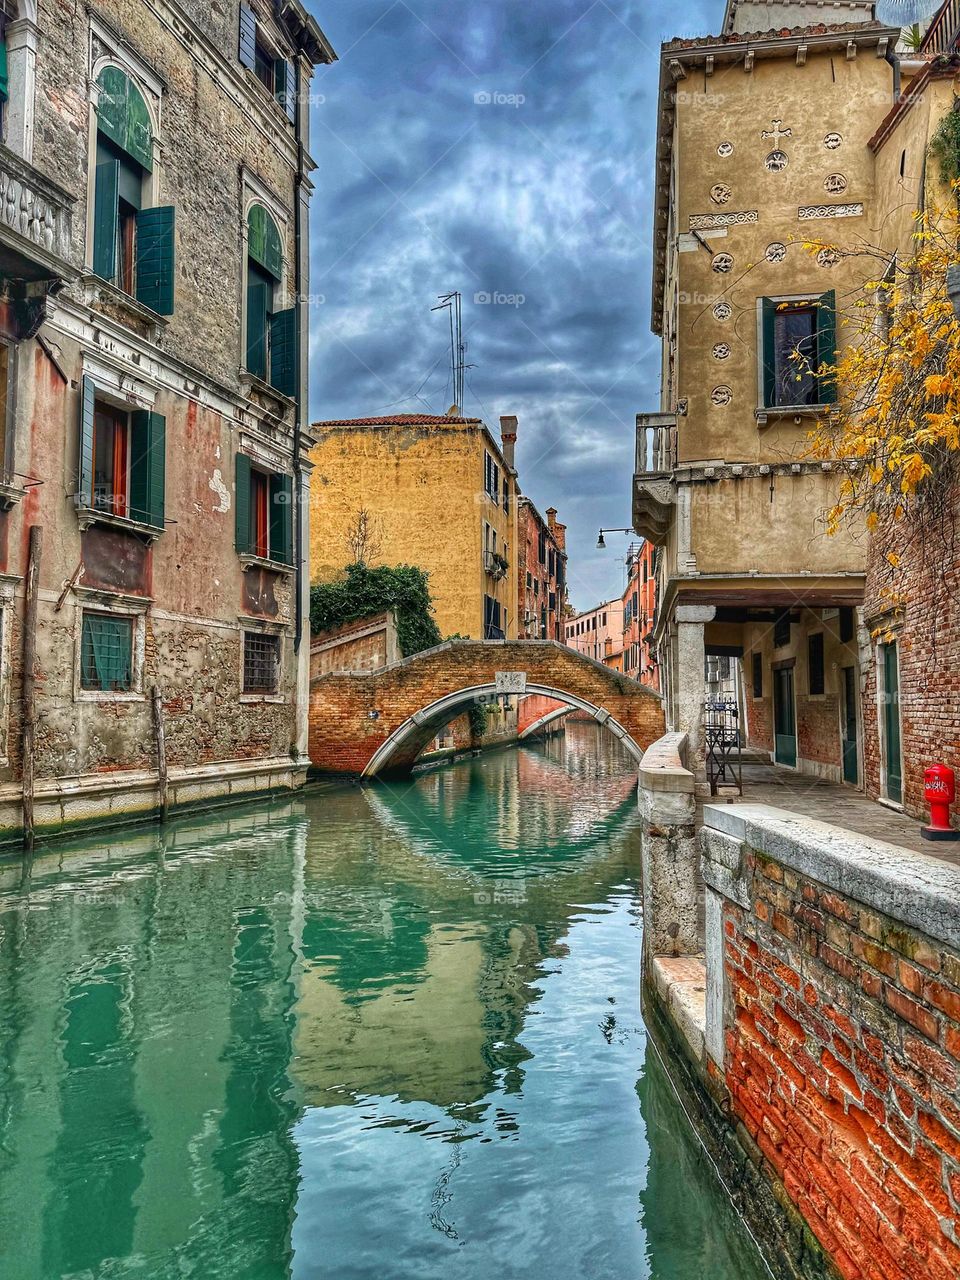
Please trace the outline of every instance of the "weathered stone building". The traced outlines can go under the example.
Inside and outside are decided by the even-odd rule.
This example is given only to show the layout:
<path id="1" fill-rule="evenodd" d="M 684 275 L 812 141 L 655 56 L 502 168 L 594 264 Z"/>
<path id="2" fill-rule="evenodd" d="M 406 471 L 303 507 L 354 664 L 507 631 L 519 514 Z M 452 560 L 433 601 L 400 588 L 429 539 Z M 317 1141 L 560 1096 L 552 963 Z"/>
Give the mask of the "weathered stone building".
<path id="1" fill-rule="evenodd" d="M 623 597 L 623 673 L 659 691 L 659 675 L 657 653 L 652 641 L 656 617 L 657 596 L 656 591 L 656 552 L 652 543 L 644 539 L 638 546 L 631 547 L 626 558 L 627 582 Z"/>
<path id="2" fill-rule="evenodd" d="M 521 496 L 518 501 L 518 622 L 520 638 L 565 640 L 565 609 L 567 594 L 566 526 L 558 522 L 556 508 L 548 508 L 546 521 L 529 498 Z"/>
<path id="3" fill-rule="evenodd" d="M 316 443 L 310 455 L 315 471 L 312 493 L 311 576 L 315 582 L 332 581 L 351 562 L 362 559 L 371 564 L 409 564 L 426 571 L 440 634 L 475 639 L 517 639 L 517 482 L 514 458 L 517 418 L 502 418 L 500 442 L 481 419 L 461 417 L 455 412 L 448 415 L 409 414 L 314 423 Z"/>
<path id="4" fill-rule="evenodd" d="M 0 392 L 6 405 L 0 523 L 0 603 L 2 607 L 0 835 L 18 831 L 34 773 L 36 827 L 149 813 L 165 798 L 172 805 L 295 786 L 304 779 L 309 646 L 300 644 L 305 619 L 306 389 L 307 208 L 311 192 L 307 97 L 315 65 L 334 61 L 334 51 L 299 1 L 211 6 L 187 0 L 108 0 L 94 8 L 4 0 L 3 40 L 8 70 L 0 158 Z"/>
<path id="5" fill-rule="evenodd" d="M 892 54 L 900 33 L 868 20 L 870 6 L 731 3 L 720 36 L 672 41 L 662 47 L 658 135 L 653 325 L 663 342 L 661 411 L 639 416 L 633 527 L 661 547 L 656 637 L 670 722 L 700 745 L 707 656 L 743 662 L 749 740 L 783 764 L 836 780 L 863 781 L 863 748 L 856 699 L 862 675 L 854 610 L 864 601 L 865 543 L 849 532 L 827 537 L 825 515 L 835 505 L 840 466 L 809 457 L 809 435 L 836 402 L 836 386 L 818 371 L 835 360 L 837 299 L 857 290 L 876 267 L 865 259 L 804 250 L 804 241 L 871 235 L 878 215 L 878 180 L 869 140 L 893 99 Z"/>

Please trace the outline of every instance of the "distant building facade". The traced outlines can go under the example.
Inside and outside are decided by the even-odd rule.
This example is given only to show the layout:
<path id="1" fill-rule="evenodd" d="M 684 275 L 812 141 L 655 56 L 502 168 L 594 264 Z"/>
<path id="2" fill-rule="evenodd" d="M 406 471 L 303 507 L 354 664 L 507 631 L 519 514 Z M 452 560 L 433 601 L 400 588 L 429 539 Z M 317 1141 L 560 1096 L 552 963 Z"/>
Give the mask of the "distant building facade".
<path id="1" fill-rule="evenodd" d="M 517 544 L 517 483 L 514 459 L 517 419 L 507 419 L 500 442 L 482 420 L 455 415 L 402 415 L 319 422 L 313 427 L 317 441 L 309 456 L 313 468 L 310 559 L 312 581 L 333 581 L 348 564 L 361 557 L 371 564 L 412 565 L 426 571 L 441 635 L 475 639 L 516 639 L 518 635 Z"/>
<path id="2" fill-rule="evenodd" d="M 653 633 L 656 617 L 656 576 L 655 567 L 656 551 L 652 543 L 644 540 L 639 546 L 630 550 L 626 559 L 627 583 L 623 598 L 623 671 L 632 678 L 659 691 L 659 666 L 653 639 Z"/>
<path id="3" fill-rule="evenodd" d="M 562 643 L 566 640 L 565 612 L 567 595 L 567 579 L 566 526 L 558 522 L 556 508 L 548 508 L 545 521 L 529 497 L 521 496 L 518 502 L 518 542 L 520 559 L 518 569 L 518 613 L 520 638 L 557 640 Z"/>
<path id="4" fill-rule="evenodd" d="M 305 778 L 308 645 L 301 645 L 307 583 L 301 570 L 306 532 L 307 249 L 310 172 L 307 96 L 315 65 L 334 61 L 335 53 L 300 1 L 212 5 L 184 0 L 172 10 L 152 0 L 60 7 L 29 0 L 0 4 L 0 190 L 0 388 L 3 477 L 0 488 L 0 835 L 15 833 L 23 819 L 24 724 L 35 725 L 30 752 L 38 830 L 81 820 L 103 822 L 149 813 L 160 803 L 159 728 L 162 724 L 171 806 L 300 785 Z M 28 661 L 36 684 L 22 680 Z"/>
<path id="5" fill-rule="evenodd" d="M 615 598 L 566 620 L 566 644 L 583 655 L 619 671 L 623 670 L 624 605 L 622 598 Z"/>

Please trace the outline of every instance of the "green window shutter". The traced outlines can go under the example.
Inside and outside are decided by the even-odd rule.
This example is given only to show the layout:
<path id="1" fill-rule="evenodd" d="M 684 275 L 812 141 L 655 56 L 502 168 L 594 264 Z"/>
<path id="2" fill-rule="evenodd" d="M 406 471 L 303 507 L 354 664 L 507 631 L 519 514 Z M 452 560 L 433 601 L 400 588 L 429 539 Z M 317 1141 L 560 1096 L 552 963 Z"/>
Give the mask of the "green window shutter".
<path id="1" fill-rule="evenodd" d="M 164 529 L 165 505 L 165 419 L 162 415 L 148 411 L 135 411 L 131 418 L 131 459 L 130 510 L 131 518 L 159 529 Z"/>
<path id="2" fill-rule="evenodd" d="M 7 48 L 5 39 L 0 38 L 0 99 L 5 100 L 8 98 L 8 69 Z"/>
<path id="3" fill-rule="evenodd" d="M 269 539 L 270 543 L 270 559 L 289 565 L 293 563 L 293 541 L 292 537 L 293 521 L 292 476 L 280 474 L 272 474 L 269 479 L 270 515 Z"/>
<path id="4" fill-rule="evenodd" d="M 283 255 L 280 234 L 273 219 L 262 205 L 256 204 L 251 207 L 248 216 L 248 255 L 275 279 L 280 280 L 282 276 Z"/>
<path id="5" fill-rule="evenodd" d="M 117 265 L 118 218 L 119 175 L 120 167 L 118 159 L 97 164 L 95 174 L 93 261 L 93 272 L 103 279 L 112 281 L 116 277 Z"/>
<path id="6" fill-rule="evenodd" d="M 239 452 L 236 456 L 235 512 L 236 528 L 236 549 L 239 554 L 249 554 L 251 550 L 251 471 L 250 458 Z"/>
<path id="7" fill-rule="evenodd" d="M 270 321 L 270 372 L 269 379 L 272 386 L 283 395 L 295 397 L 297 393 L 297 353 L 296 308 L 291 308 L 275 314 Z"/>
<path id="8" fill-rule="evenodd" d="M 833 289 L 821 295 L 818 302 L 817 345 L 818 367 L 829 366 L 829 370 L 825 375 L 818 377 L 818 401 L 822 404 L 834 404 L 837 399 L 837 383 L 835 369 L 838 354 L 837 341 L 836 294 Z"/>
<path id="9" fill-rule="evenodd" d="M 294 65 L 290 60 L 280 59 L 275 62 L 275 95 L 291 123 L 296 123 L 297 95 L 297 73 Z"/>
<path id="10" fill-rule="evenodd" d="M 175 284 L 175 208 L 171 205 L 142 210 L 136 217 L 136 297 L 139 302 L 161 315 L 173 315 Z"/>
<path id="11" fill-rule="evenodd" d="M 761 361 L 763 396 L 762 407 L 774 407 L 776 403 L 775 329 L 776 303 L 764 297 L 761 301 L 761 341 L 762 347 L 760 355 Z"/>
<path id="12" fill-rule="evenodd" d="M 117 66 L 107 66 L 102 69 L 97 78 L 99 93 L 97 108 L 98 131 L 135 160 L 149 173 L 153 168 L 153 141 L 151 120 L 145 99 L 137 86 Z"/>
<path id="13" fill-rule="evenodd" d="M 256 56 L 256 17 L 254 11 L 246 5 L 241 4 L 239 14 L 239 51 L 238 55 L 241 65 L 251 70 L 255 70 Z"/>
<path id="14" fill-rule="evenodd" d="M 264 283 L 250 281 L 247 287 L 247 344 L 246 367 L 249 372 L 266 381 L 268 373 L 267 350 L 268 315 L 268 297 L 269 287 Z"/>
<path id="15" fill-rule="evenodd" d="M 82 379 L 79 446 L 78 482 L 76 499 L 78 506 L 93 507 L 94 469 L 94 428 L 96 385 L 91 377 L 84 375 Z"/>
<path id="16" fill-rule="evenodd" d="M 124 618 L 113 618 L 96 614 L 84 614 L 82 622 L 81 645 L 81 683 L 84 688 L 106 691 L 126 691 L 132 688 L 132 622 Z"/>

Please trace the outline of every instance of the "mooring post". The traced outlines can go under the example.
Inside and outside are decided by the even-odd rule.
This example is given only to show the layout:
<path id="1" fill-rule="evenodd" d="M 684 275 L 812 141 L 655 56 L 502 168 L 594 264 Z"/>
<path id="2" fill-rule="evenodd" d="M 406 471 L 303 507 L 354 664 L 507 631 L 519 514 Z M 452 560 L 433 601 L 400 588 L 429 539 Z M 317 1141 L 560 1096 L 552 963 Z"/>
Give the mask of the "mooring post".
<path id="1" fill-rule="evenodd" d="M 43 530 L 41 526 L 33 525 L 29 531 L 28 562 L 23 627 L 21 700 L 22 714 L 22 800 L 24 849 L 28 852 L 33 852 L 35 841 L 34 816 L 34 752 L 36 721 L 36 679 L 35 675 L 39 577 Z"/>

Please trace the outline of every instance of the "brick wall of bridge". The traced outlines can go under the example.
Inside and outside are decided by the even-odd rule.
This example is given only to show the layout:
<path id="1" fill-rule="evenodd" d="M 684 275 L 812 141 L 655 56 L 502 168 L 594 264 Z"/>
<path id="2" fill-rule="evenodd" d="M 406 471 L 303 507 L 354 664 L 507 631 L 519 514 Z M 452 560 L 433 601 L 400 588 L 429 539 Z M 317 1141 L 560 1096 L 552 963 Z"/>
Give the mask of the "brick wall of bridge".
<path id="1" fill-rule="evenodd" d="M 469 687 L 494 684 L 498 671 L 524 671 L 529 682 L 566 692 L 608 711 L 643 749 L 662 734 L 664 723 L 662 704 L 656 694 L 556 642 L 528 642 L 506 643 L 452 642 L 380 672 L 363 675 L 327 674 L 312 682 L 310 713 L 310 754 L 314 767 L 326 772 L 361 774 L 375 753 L 402 724 L 435 701 Z M 408 768 L 421 750 L 457 710 L 426 724 L 399 749 L 389 764 L 396 768 Z"/>

